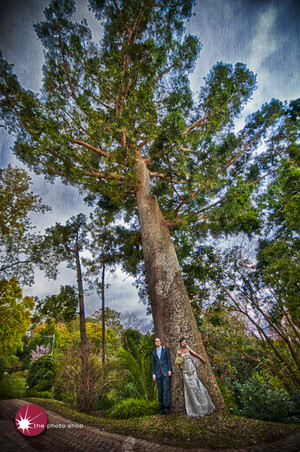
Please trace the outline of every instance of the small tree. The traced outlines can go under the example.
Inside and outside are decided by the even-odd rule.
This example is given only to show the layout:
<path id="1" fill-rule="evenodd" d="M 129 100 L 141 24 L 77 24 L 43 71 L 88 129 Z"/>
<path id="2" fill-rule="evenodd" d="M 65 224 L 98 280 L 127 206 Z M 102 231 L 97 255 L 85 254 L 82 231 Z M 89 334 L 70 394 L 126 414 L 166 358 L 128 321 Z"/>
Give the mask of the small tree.
<path id="1" fill-rule="evenodd" d="M 51 295 L 46 297 L 45 300 L 38 301 L 36 305 L 36 309 L 37 315 L 43 319 L 54 319 L 55 322 L 68 322 L 74 320 L 77 314 L 78 304 L 78 295 L 73 287 L 69 286 L 60 286 L 60 293 L 56 295 Z"/>
<path id="2" fill-rule="evenodd" d="M 40 266 L 46 270 L 46 274 L 52 277 L 56 277 L 57 271 L 57 266 L 61 261 L 65 261 L 68 267 L 74 269 L 77 275 L 79 310 L 81 345 L 81 385 L 80 398 L 78 401 L 79 408 L 85 411 L 90 411 L 89 384 L 89 376 L 88 357 L 87 342 L 84 301 L 83 280 L 81 266 L 80 253 L 87 244 L 86 218 L 82 213 L 76 217 L 72 217 L 64 226 L 57 223 L 54 227 L 46 228 L 44 239 L 36 248 L 36 253 L 39 257 Z"/>
<path id="3" fill-rule="evenodd" d="M 50 209 L 41 203 L 41 199 L 30 191 L 31 179 L 27 173 L 22 169 L 13 167 L 9 164 L 6 169 L 0 169 L 0 273 L 4 278 L 15 277 L 21 282 L 28 284 L 33 282 L 34 260 L 31 251 L 33 244 L 37 242 L 38 237 L 32 231 L 33 227 L 30 220 L 29 215 L 32 212 L 43 212 Z"/>
<path id="4" fill-rule="evenodd" d="M 105 290 L 108 286 L 106 282 L 106 276 L 107 272 L 114 272 L 116 263 L 118 262 L 117 251 L 117 245 L 116 228 L 111 225 L 112 216 L 97 208 L 91 215 L 91 221 L 88 228 L 91 235 L 91 239 L 89 249 L 92 257 L 88 259 L 84 259 L 84 263 L 88 269 L 90 287 L 95 288 L 101 300 L 101 312 L 102 334 L 102 356 L 103 378 L 105 380 L 105 360 L 106 362 L 105 339 L 106 324 L 105 313 Z"/>
<path id="5" fill-rule="evenodd" d="M 27 382 L 29 389 L 34 389 L 38 391 L 50 391 L 52 388 L 55 380 L 56 372 L 56 366 L 54 358 L 50 354 L 46 354 L 35 361 L 34 360 L 30 366 L 29 371 L 27 378 Z"/>
<path id="6" fill-rule="evenodd" d="M 8 370 L 11 365 L 17 361 L 17 352 L 22 351 L 23 347 L 22 339 L 25 335 L 31 323 L 31 312 L 34 307 L 34 301 L 32 297 L 23 297 L 22 292 L 16 279 L 13 278 L 9 280 L 4 279 L 0 280 L 0 354 L 0 379 L 3 375 L 4 371 Z"/>

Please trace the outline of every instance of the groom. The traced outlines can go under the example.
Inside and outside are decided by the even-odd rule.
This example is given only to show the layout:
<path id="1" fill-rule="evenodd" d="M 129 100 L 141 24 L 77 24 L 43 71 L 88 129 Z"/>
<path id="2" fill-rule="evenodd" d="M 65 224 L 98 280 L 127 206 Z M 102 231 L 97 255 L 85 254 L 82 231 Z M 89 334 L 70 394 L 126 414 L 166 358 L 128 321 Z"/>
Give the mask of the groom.
<path id="1" fill-rule="evenodd" d="M 157 384 L 159 404 L 159 410 L 160 414 L 169 414 L 170 398 L 170 378 L 172 374 L 171 362 L 169 350 L 166 346 L 162 346 L 160 338 L 156 338 L 155 343 L 156 349 L 152 353 L 152 363 L 153 379 Z"/>

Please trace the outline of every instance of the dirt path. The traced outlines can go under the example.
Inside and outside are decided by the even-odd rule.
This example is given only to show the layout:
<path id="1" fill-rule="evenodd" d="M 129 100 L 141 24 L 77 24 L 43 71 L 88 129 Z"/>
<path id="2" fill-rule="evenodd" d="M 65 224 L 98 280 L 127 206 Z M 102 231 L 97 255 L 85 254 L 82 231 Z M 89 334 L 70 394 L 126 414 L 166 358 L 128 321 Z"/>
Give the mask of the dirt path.
<path id="1" fill-rule="evenodd" d="M 201 449 L 186 449 L 173 447 L 151 443 L 143 440 L 106 432 L 96 428 L 87 426 L 82 426 L 51 411 L 46 410 L 48 421 L 48 426 L 56 426 L 44 430 L 44 432 L 37 436 L 31 437 L 24 435 L 16 429 L 15 418 L 18 410 L 24 405 L 29 403 L 24 400 L 2 400 L 0 403 L 0 433 L 1 437 L 0 448 L 1 452 L 15 451 L 34 452 L 38 451 L 45 452 L 74 452 L 78 451 L 87 452 L 105 451 L 118 452 L 124 451 L 149 452 L 153 451 L 162 452 L 181 452 L 189 450 L 191 452 L 208 452 L 207 450 Z M 300 452 L 300 432 L 277 442 L 262 446 L 249 447 L 238 451 L 231 449 L 229 452 Z M 56 427 L 62 425 L 66 427 Z M 227 452 L 223 448 L 222 452 Z"/>

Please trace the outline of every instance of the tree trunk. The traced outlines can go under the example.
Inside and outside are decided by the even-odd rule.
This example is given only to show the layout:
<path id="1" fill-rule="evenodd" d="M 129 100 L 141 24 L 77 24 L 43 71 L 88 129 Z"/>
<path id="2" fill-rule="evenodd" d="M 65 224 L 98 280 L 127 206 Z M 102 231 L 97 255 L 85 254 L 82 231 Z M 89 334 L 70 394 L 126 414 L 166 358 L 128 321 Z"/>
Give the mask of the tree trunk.
<path id="1" fill-rule="evenodd" d="M 171 409 L 176 412 L 184 410 L 183 388 L 179 370 L 175 362 L 178 343 L 181 336 L 185 337 L 189 346 L 204 357 L 206 364 L 199 365 L 199 376 L 208 390 L 213 401 L 218 411 L 224 413 L 227 409 L 217 383 L 201 338 L 190 303 L 168 227 L 155 197 L 151 192 L 151 184 L 148 170 L 143 159 L 137 158 L 137 174 L 138 184 L 136 195 L 147 279 L 152 312 L 154 323 L 155 333 L 170 350 L 172 363 Z"/>
<path id="2" fill-rule="evenodd" d="M 103 257 L 102 268 L 102 280 L 101 291 L 102 311 L 102 365 L 103 379 L 103 383 L 105 380 L 105 362 L 106 358 L 105 339 L 105 328 L 106 330 L 105 321 L 105 257 Z"/>
<path id="3" fill-rule="evenodd" d="M 81 267 L 78 247 L 76 243 L 75 257 L 76 259 L 77 279 L 78 283 L 79 305 L 80 326 L 81 348 L 81 372 L 80 393 L 77 397 L 78 403 L 79 408 L 84 411 L 89 411 L 90 407 L 89 386 L 89 365 L 88 361 L 87 338 L 86 331 L 85 314 L 84 303 L 83 288 Z"/>

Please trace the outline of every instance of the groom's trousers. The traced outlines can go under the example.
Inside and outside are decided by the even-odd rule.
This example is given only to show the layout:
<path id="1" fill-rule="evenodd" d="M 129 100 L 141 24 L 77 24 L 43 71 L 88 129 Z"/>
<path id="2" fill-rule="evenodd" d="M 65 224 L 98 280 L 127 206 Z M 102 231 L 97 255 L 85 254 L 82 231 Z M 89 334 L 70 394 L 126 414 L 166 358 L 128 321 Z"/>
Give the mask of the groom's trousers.
<path id="1" fill-rule="evenodd" d="M 159 407 L 159 411 L 161 414 L 166 413 L 169 411 L 170 401 L 170 382 L 171 378 L 168 376 L 160 376 L 162 377 L 156 379 L 156 381 L 158 392 Z"/>

